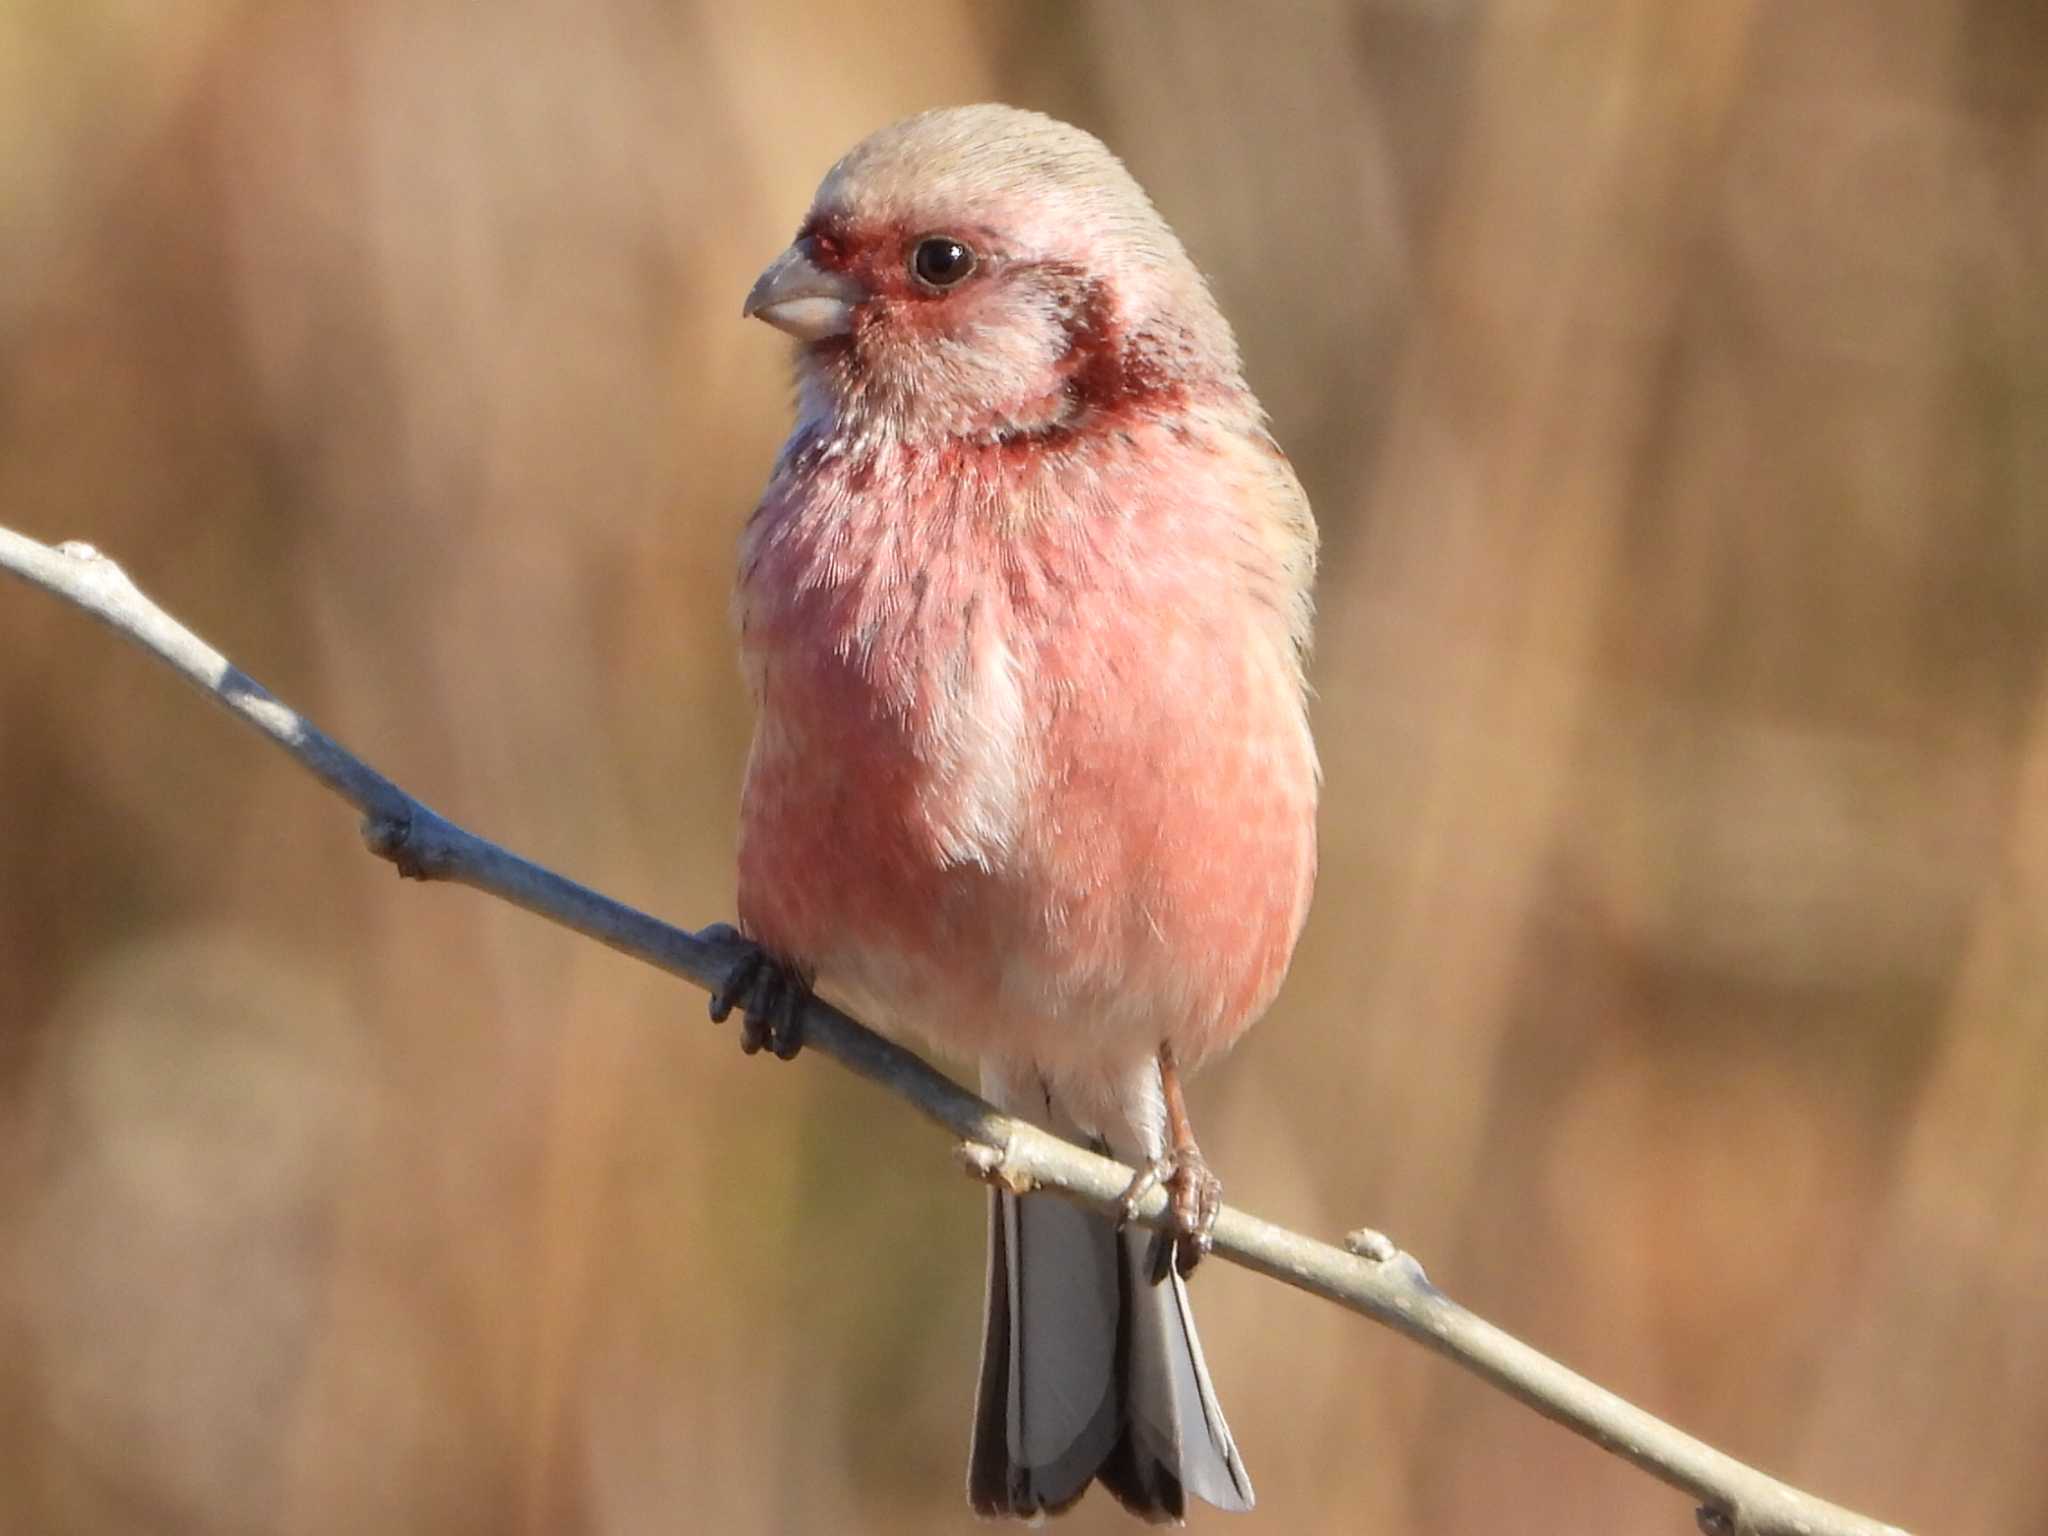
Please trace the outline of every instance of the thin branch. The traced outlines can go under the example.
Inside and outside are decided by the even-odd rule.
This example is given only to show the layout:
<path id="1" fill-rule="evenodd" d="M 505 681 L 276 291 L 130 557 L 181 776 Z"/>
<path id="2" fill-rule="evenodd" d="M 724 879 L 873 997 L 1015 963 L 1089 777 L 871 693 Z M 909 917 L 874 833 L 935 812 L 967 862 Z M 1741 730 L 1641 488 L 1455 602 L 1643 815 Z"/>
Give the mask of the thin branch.
<path id="1" fill-rule="evenodd" d="M 363 814 L 367 846 L 409 878 L 455 882 L 483 891 L 708 989 L 721 986 L 745 952 L 740 941 L 722 927 L 695 934 L 673 927 L 477 837 L 426 807 L 290 709 L 143 595 L 116 564 L 78 542 L 52 548 L 0 527 L 0 568 L 70 601 L 149 653 L 279 747 Z M 1905 1536 L 1898 1529 L 1823 1502 L 1690 1437 L 1536 1351 L 1455 1303 L 1430 1283 L 1418 1263 L 1377 1233 L 1361 1231 L 1336 1248 L 1227 1207 L 1214 1226 L 1214 1254 L 1376 1320 L 1429 1347 L 1539 1412 L 1699 1501 L 1698 1522 L 1712 1536 Z M 804 1019 L 804 1044 L 894 1093 L 961 1141 L 959 1156 L 975 1176 L 1018 1190 L 1047 1189 L 1100 1212 L 1115 1214 L 1132 1170 L 998 1111 L 918 1058 L 821 1001 L 812 1000 Z M 1136 1220 L 1155 1228 L 1163 1223 L 1167 1196 L 1157 1189 L 1141 1203 Z"/>

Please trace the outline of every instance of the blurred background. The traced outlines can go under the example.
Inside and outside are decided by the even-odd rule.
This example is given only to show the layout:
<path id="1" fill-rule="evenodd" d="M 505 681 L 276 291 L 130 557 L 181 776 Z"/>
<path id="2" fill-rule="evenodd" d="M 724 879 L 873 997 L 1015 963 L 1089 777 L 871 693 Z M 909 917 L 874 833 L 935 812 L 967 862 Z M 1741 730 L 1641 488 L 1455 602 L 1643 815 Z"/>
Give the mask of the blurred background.
<path id="1" fill-rule="evenodd" d="M 2008 1534 L 2048 1523 L 2048 446 L 2048 12 L 2035 0 L 1370 0 L 1279 7 L 695 4 L 685 0 L 0 1 L 0 523 L 104 546 L 169 608 L 407 787 L 468 826 L 692 926 L 730 914 L 735 801 L 749 721 L 725 616 L 734 540 L 788 422 L 786 348 L 737 309 L 833 157 L 876 125 L 929 104 L 999 97 L 1076 119 L 1122 151 L 1213 278 L 1326 530 L 1316 716 L 1328 774 L 1321 895 L 1289 986 L 1269 1020 L 1195 1090 L 1204 1145 L 1238 1203 L 1319 1234 L 1381 1226 L 1463 1301 L 1659 1413 L 1822 1494 L 1928 1531 Z M 398 884 L 311 781 L 73 611 L 0 585 L 0 1531 L 30 1533 L 957 1531 L 982 1282 L 982 1204 L 932 1130 L 828 1064 L 745 1061 L 693 991 L 470 892 Z M 1682 1500 L 1365 1322 L 1215 1263 L 1196 1285 L 1211 1360 L 1262 1499 L 1245 1532 L 1690 1531 Z M 1098 1494 L 1070 1529 L 1127 1528 Z"/>

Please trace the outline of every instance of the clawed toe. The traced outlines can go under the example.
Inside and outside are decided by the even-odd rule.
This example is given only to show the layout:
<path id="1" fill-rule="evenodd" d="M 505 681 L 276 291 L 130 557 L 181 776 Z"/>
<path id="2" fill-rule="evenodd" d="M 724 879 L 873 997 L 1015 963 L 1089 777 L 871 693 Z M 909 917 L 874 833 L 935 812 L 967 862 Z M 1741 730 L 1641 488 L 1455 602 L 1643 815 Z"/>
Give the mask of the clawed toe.
<path id="1" fill-rule="evenodd" d="M 798 974 L 776 963 L 764 959 L 750 997 L 741 1033 L 741 1047 L 749 1055 L 766 1048 L 780 1060 L 792 1060 L 801 1050 L 803 1042 L 803 1013 L 809 991 Z"/>
<path id="2" fill-rule="evenodd" d="M 1173 1164 L 1170 1158 L 1157 1157 L 1139 1166 L 1119 1199 L 1118 1226 L 1127 1226 L 1136 1220 L 1138 1208 L 1149 1195 L 1173 1174 Z"/>
<path id="3" fill-rule="evenodd" d="M 765 954 L 756 949 L 739 958 L 730 969 L 724 982 L 711 993 L 708 1010 L 712 1023 L 723 1023 L 737 1006 L 750 995 L 766 962 Z"/>
<path id="4" fill-rule="evenodd" d="M 1157 1156 L 1139 1167 L 1119 1200 L 1119 1225 L 1126 1225 L 1135 1220 L 1139 1205 L 1156 1189 L 1163 1186 L 1168 1192 L 1167 1221 L 1152 1263 L 1154 1284 L 1164 1280 L 1170 1267 L 1186 1278 L 1213 1246 L 1212 1232 L 1220 1206 L 1221 1183 L 1196 1150 L 1178 1157 Z"/>
<path id="5" fill-rule="evenodd" d="M 722 922 L 707 926 L 696 937 L 707 944 L 733 947 L 740 950 L 722 983 L 711 991 L 708 1009 L 711 1022 L 722 1023 L 751 990 L 766 958 L 763 952 L 731 925 Z"/>
<path id="6" fill-rule="evenodd" d="M 1192 1147 L 1177 1159 L 1168 1181 L 1174 1236 L 1174 1265 L 1185 1278 L 1213 1248 L 1213 1230 L 1220 1209 L 1221 1181 Z"/>
<path id="7" fill-rule="evenodd" d="M 708 1011 L 713 1023 L 725 1021 L 737 1007 L 742 1011 L 741 1048 L 749 1056 L 766 1048 L 782 1061 L 794 1058 L 802 1049 L 804 1009 L 810 992 L 801 974 L 752 945 L 736 959 L 722 984 L 712 992 Z M 708 936 L 738 941 L 739 935 L 721 925 L 719 930 L 707 930 Z"/>
<path id="8" fill-rule="evenodd" d="M 1197 1145 L 1185 1103 L 1177 1055 L 1170 1044 L 1162 1043 L 1157 1057 L 1172 1158 L 1167 1182 L 1170 1198 L 1171 1263 L 1183 1278 L 1189 1275 L 1213 1246 L 1212 1232 L 1220 1210 L 1221 1183 L 1205 1162 Z M 1163 1250 L 1157 1262 L 1162 1279 L 1168 1256 Z"/>

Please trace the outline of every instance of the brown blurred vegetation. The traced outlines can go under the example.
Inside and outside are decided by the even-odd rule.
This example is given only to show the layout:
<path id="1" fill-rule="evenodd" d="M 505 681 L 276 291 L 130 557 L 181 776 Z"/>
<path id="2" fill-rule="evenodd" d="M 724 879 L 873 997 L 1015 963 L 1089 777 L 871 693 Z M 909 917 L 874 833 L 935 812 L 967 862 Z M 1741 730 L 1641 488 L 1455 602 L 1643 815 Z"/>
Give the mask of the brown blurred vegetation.
<path id="1" fill-rule="evenodd" d="M 673 0 L 6 2 L 0 5 L 0 522 L 107 547 L 172 610 L 438 808 L 625 898 L 694 924 L 729 912 L 733 809 L 748 720 L 724 619 L 732 542 L 787 421 L 784 350 L 736 308 L 832 157 L 870 127 L 924 104 L 999 96 L 1075 118 L 1121 149 L 1213 276 L 1327 529 L 1317 717 L 1328 773 L 1324 882 L 1295 975 L 1273 1017 L 1197 1091 L 1205 1144 L 1242 1203 L 1316 1232 L 1383 1226 L 1465 1301 L 1680 1423 L 1823 1493 L 1931 1531 L 2005 1534 L 2048 1524 L 2048 202 L 2048 14 L 2036 0 L 1400 0 L 1274 6 L 702 5 Z M 836 1071 L 745 1063 L 687 990 L 467 892 L 397 886 L 318 789 L 74 614 L 0 587 L 0 1531 L 30 1533 L 964 1530 L 960 1485 L 980 1289 L 980 1206 L 929 1131 Z M 1211 1356 L 1263 1499 L 1246 1532 L 1684 1531 L 1679 1500 L 1415 1350 L 1331 1309 L 1214 1265 L 1198 1284 Z M 1097 1498 L 1072 1529 L 1123 1529 Z"/>

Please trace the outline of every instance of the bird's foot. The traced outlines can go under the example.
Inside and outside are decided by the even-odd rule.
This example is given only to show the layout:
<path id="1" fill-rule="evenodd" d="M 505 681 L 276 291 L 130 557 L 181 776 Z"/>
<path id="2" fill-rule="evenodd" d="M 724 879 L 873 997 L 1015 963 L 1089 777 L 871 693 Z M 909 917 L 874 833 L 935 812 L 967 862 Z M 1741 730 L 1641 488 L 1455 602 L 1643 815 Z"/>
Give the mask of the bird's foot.
<path id="1" fill-rule="evenodd" d="M 1176 1156 L 1174 1168 L 1167 1181 L 1174 1237 L 1174 1265 L 1184 1279 L 1212 1249 L 1214 1229 L 1221 1203 L 1222 1184 L 1195 1147 L 1189 1146 Z"/>
<path id="2" fill-rule="evenodd" d="M 736 955 L 723 982 L 712 992 L 708 1011 L 713 1023 L 723 1022 L 737 1006 L 742 1012 L 741 1049 L 750 1056 L 766 1048 L 782 1061 L 794 1058 L 803 1046 L 803 1015 L 810 993 L 808 983 L 794 967 L 778 960 L 724 923 L 705 929 L 701 938 L 734 946 Z"/>
<path id="3" fill-rule="evenodd" d="M 1135 1220 L 1139 1205 L 1157 1188 L 1164 1187 L 1168 1196 L 1167 1221 L 1154 1261 L 1154 1283 L 1164 1280 L 1169 1265 L 1185 1278 L 1213 1247 L 1212 1233 L 1220 1206 L 1221 1182 L 1208 1166 L 1198 1150 L 1191 1147 L 1174 1157 L 1158 1156 L 1140 1166 L 1120 1198 L 1120 1221 L 1125 1225 Z"/>
<path id="4" fill-rule="evenodd" d="M 1212 1173 L 1198 1148 L 1183 1094 L 1177 1052 L 1170 1043 L 1162 1042 L 1158 1052 L 1160 1082 L 1174 1167 L 1167 1179 L 1173 1240 L 1171 1262 L 1184 1279 L 1213 1247 L 1212 1233 L 1220 1209 L 1221 1181 Z M 1163 1279 L 1165 1255 L 1156 1261 Z"/>
<path id="5" fill-rule="evenodd" d="M 1128 1226 L 1137 1220 L 1138 1209 L 1147 1196 L 1160 1186 L 1175 1169 L 1171 1158 L 1160 1156 L 1140 1164 L 1119 1199 L 1118 1226 Z"/>

